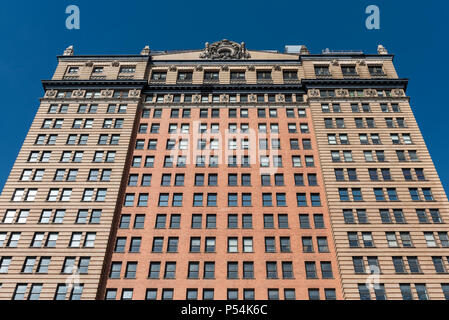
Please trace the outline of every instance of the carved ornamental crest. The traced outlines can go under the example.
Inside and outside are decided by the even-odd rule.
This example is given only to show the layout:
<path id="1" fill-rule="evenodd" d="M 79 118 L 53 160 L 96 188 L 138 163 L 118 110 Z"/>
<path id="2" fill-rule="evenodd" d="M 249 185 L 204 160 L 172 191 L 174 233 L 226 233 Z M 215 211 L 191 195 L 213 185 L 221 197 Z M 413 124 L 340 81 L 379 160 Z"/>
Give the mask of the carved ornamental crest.
<path id="1" fill-rule="evenodd" d="M 200 55 L 200 59 L 225 60 L 249 59 L 252 56 L 247 52 L 246 47 L 244 41 L 240 44 L 225 39 L 220 41 L 219 41 L 212 44 L 206 43 L 205 49 Z"/>

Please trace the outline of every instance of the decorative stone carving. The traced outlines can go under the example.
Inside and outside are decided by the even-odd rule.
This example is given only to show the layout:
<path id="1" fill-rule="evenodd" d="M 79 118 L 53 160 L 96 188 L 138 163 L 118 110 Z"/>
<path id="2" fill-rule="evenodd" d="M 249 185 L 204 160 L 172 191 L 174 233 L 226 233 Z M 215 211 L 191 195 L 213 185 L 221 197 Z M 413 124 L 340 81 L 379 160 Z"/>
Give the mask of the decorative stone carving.
<path id="1" fill-rule="evenodd" d="M 251 102 L 256 102 L 257 100 L 257 95 L 253 94 L 250 94 L 248 97 L 248 101 Z"/>
<path id="2" fill-rule="evenodd" d="M 142 90 L 133 89 L 129 91 L 129 97 L 135 98 L 140 97 L 141 91 Z"/>
<path id="3" fill-rule="evenodd" d="M 388 54 L 388 52 L 384 46 L 380 44 L 379 43 L 377 50 L 378 54 L 380 55 L 384 55 Z"/>
<path id="4" fill-rule="evenodd" d="M 74 90 L 72 94 L 72 96 L 76 98 L 80 98 L 84 96 L 86 91 L 85 90 L 77 89 L 78 90 Z"/>
<path id="5" fill-rule="evenodd" d="M 320 90 L 318 89 L 311 89 L 309 90 L 308 91 L 308 96 L 311 97 L 320 97 Z"/>
<path id="6" fill-rule="evenodd" d="M 358 60 L 357 63 L 361 66 L 365 66 L 366 64 L 365 60 Z"/>
<path id="7" fill-rule="evenodd" d="M 402 89 L 394 89 L 391 91 L 391 95 L 394 97 L 401 97 L 405 96 L 404 90 Z"/>
<path id="8" fill-rule="evenodd" d="M 57 91 L 52 89 L 51 90 L 47 90 L 45 96 L 45 97 L 50 98 L 55 98 L 57 93 Z"/>
<path id="9" fill-rule="evenodd" d="M 195 103 L 197 103 L 201 101 L 201 96 L 199 94 L 195 94 L 194 96 L 193 94 L 192 101 Z"/>
<path id="10" fill-rule="evenodd" d="M 119 61 L 115 60 L 112 62 L 112 67 L 119 67 L 120 65 Z"/>
<path id="11" fill-rule="evenodd" d="M 346 89 L 344 89 L 340 88 L 336 90 L 336 96 L 339 97 L 348 97 L 349 95 L 349 91 Z"/>
<path id="12" fill-rule="evenodd" d="M 277 94 L 276 97 L 276 102 L 280 102 L 281 103 L 285 102 L 285 95 L 283 94 Z"/>
<path id="13" fill-rule="evenodd" d="M 223 65 L 222 67 L 221 65 L 221 70 L 224 71 L 228 71 L 229 69 L 229 67 L 225 65 Z"/>
<path id="14" fill-rule="evenodd" d="M 339 66 L 339 63 L 337 59 L 333 59 L 331 63 L 333 66 Z"/>
<path id="15" fill-rule="evenodd" d="M 169 68 L 169 71 L 174 72 L 178 69 L 177 68 L 175 65 L 171 65 Z"/>
<path id="16" fill-rule="evenodd" d="M 247 68 L 248 71 L 255 71 L 255 66 L 253 65 L 249 65 Z"/>
<path id="17" fill-rule="evenodd" d="M 308 49 L 305 45 L 301 45 L 300 51 L 299 54 L 302 55 L 309 55 L 310 53 Z"/>
<path id="18" fill-rule="evenodd" d="M 223 60 L 231 60 L 248 59 L 252 56 L 247 52 L 246 47 L 244 42 L 240 44 L 224 39 L 223 40 L 216 42 L 212 44 L 206 43 L 204 51 L 200 55 L 200 59 Z"/>
<path id="19" fill-rule="evenodd" d="M 146 45 L 142 50 L 140 54 L 141 55 L 150 55 L 151 50 L 150 49 L 148 45 Z"/>
<path id="20" fill-rule="evenodd" d="M 93 62 L 90 60 L 86 62 L 85 65 L 87 67 L 93 67 Z"/>
<path id="21" fill-rule="evenodd" d="M 195 72 L 196 71 L 200 72 L 203 71 L 203 67 L 201 65 L 197 65 L 195 68 Z"/>
<path id="22" fill-rule="evenodd" d="M 67 47 L 64 51 L 63 55 L 66 56 L 73 56 L 74 52 L 74 48 L 72 44 L 71 46 Z"/>
<path id="23" fill-rule="evenodd" d="M 281 71 L 281 69 L 280 65 L 275 65 L 274 67 L 273 65 L 273 70 L 276 71 Z"/>
<path id="24" fill-rule="evenodd" d="M 172 103 L 173 101 L 173 95 L 171 94 L 167 94 L 169 95 L 165 95 L 164 98 L 164 102 L 167 103 Z"/>
<path id="25" fill-rule="evenodd" d="M 369 97 L 377 97 L 378 95 L 377 90 L 373 89 L 365 89 L 364 92 L 364 96 Z"/>
<path id="26" fill-rule="evenodd" d="M 101 97 L 104 98 L 111 98 L 113 95 L 113 90 L 107 89 L 106 90 L 102 90 L 101 93 Z"/>
<path id="27" fill-rule="evenodd" d="M 221 94 L 223 95 L 220 95 L 220 102 L 225 102 L 225 103 L 229 102 L 229 95 L 225 94 Z"/>

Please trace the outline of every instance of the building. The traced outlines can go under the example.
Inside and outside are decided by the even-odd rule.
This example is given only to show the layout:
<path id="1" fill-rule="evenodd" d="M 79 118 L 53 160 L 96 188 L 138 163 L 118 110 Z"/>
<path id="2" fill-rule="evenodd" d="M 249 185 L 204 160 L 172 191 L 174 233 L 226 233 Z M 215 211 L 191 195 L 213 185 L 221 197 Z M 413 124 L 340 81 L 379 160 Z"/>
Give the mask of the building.
<path id="1" fill-rule="evenodd" d="M 447 198 L 410 107 L 406 79 L 397 76 L 392 55 L 380 44 L 376 55 L 353 51 L 326 51 L 312 55 L 305 46 L 287 46 L 285 52 L 248 50 L 245 45 L 223 39 L 200 50 L 161 52 L 144 48 L 140 55 L 90 56 L 74 55 L 73 46 L 66 49 L 51 80 L 43 81 L 45 95 L 0 198 L 0 299 L 390 299 L 449 299 L 449 237 Z"/>

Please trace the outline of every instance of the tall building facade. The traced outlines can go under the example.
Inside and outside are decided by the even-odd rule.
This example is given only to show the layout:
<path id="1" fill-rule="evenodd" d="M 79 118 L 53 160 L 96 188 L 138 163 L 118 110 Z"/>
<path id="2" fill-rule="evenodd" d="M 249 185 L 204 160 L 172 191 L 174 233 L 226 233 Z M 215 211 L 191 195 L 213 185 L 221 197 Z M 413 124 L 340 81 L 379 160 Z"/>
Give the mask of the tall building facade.
<path id="1" fill-rule="evenodd" d="M 160 52 L 145 47 L 139 55 L 92 56 L 74 55 L 73 46 L 64 50 L 52 79 L 43 82 L 45 94 L 0 198 L 0 299 L 140 299 L 380 299 L 449 299 L 449 214 L 446 196 L 406 96 L 407 79 L 397 77 L 392 55 L 380 44 L 376 54 L 351 51 L 312 53 L 304 46 L 287 46 L 285 52 L 248 50 L 245 45 L 223 39 L 200 50 Z"/>

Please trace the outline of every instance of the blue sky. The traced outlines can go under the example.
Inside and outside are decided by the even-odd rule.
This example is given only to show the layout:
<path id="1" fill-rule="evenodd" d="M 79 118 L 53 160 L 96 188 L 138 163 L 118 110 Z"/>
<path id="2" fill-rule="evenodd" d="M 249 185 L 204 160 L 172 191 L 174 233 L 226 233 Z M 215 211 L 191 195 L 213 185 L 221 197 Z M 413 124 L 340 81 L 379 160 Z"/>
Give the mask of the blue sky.
<path id="1" fill-rule="evenodd" d="M 395 64 L 400 77 L 410 78 L 408 93 L 411 97 L 411 105 L 445 189 L 449 190 L 449 168 L 445 162 L 448 155 L 445 131 L 449 117 L 448 99 L 440 94 L 448 90 L 449 65 L 448 60 L 449 44 L 447 40 L 449 17 L 449 2 L 433 0 L 424 2 L 396 0 L 392 1 L 371 1 L 355 0 L 333 1 L 287 1 L 283 0 L 269 1 L 230 0 L 226 1 L 151 1 L 147 0 L 107 1 L 4 1 L 0 13 L 0 32 L 2 41 L 0 53 L 0 88 L 2 96 L 2 116 L 0 120 L 0 151 L 0 188 L 4 185 L 39 105 L 39 98 L 43 96 L 41 80 L 51 78 L 57 63 L 56 57 L 69 45 L 74 45 L 76 54 L 137 54 L 147 44 L 154 50 L 192 49 L 203 48 L 206 41 L 212 42 L 225 38 L 239 42 L 245 41 L 248 49 L 272 49 L 283 50 L 285 44 L 305 44 L 312 53 L 320 53 L 324 48 L 362 50 L 367 53 L 376 53 L 377 44 L 381 43 L 392 53 L 396 55 Z M 65 25 L 65 8 L 72 4 L 78 5 L 81 12 L 81 30 L 66 30 Z M 381 12 L 380 30 L 367 30 L 365 26 L 365 8 L 371 4 L 377 5 Z"/>

